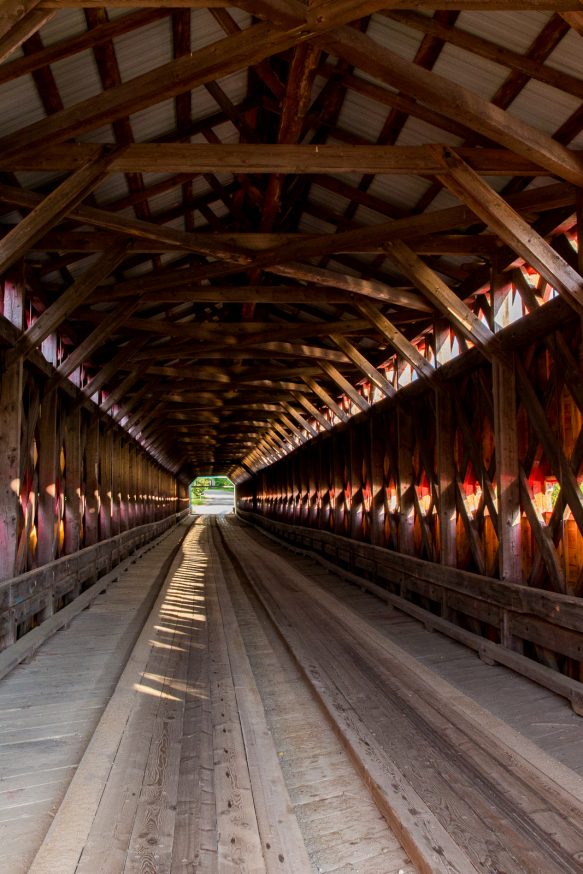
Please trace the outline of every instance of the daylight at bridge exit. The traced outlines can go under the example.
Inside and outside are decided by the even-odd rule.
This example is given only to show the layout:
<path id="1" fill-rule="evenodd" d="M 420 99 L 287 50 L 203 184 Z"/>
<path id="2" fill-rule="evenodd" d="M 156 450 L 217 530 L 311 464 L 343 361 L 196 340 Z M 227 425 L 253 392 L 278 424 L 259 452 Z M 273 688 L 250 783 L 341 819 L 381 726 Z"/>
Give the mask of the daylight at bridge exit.
<path id="1" fill-rule="evenodd" d="M 0 0 L 0 874 L 583 874 L 583 0 Z"/>

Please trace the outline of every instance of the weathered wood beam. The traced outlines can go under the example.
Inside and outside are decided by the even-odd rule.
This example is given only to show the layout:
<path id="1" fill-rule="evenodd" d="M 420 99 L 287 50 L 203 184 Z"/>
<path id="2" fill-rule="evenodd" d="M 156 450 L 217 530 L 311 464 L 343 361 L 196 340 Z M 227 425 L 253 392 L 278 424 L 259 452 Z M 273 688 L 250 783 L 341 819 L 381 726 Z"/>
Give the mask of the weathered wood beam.
<path id="1" fill-rule="evenodd" d="M 319 360 L 318 364 L 323 371 L 350 399 L 357 408 L 362 411 L 367 411 L 370 407 L 368 402 L 337 369 L 331 363 Z"/>
<path id="2" fill-rule="evenodd" d="M 391 383 L 382 375 L 354 345 L 341 335 L 331 334 L 330 338 L 365 376 L 387 397 L 391 397 L 395 395 L 395 390 Z"/>
<path id="3" fill-rule="evenodd" d="M 344 422 L 348 421 L 349 417 L 345 411 L 341 408 L 325 389 L 323 389 L 315 379 L 309 376 L 304 376 L 303 379 L 308 387 L 334 414 L 340 421 Z"/>
<path id="4" fill-rule="evenodd" d="M 9 361 L 14 362 L 20 356 L 25 357 L 47 337 L 54 332 L 73 310 L 89 296 L 96 286 L 108 276 L 123 260 L 127 251 L 127 244 L 119 244 L 110 251 L 104 254 L 97 262 L 93 264 L 51 305 L 46 309 L 22 336 L 14 347 L 8 354 Z"/>
<path id="5" fill-rule="evenodd" d="M 350 359 L 345 352 L 341 352 L 323 347 L 316 347 L 305 344 L 296 344 L 274 341 L 269 343 L 258 344 L 258 348 L 273 352 L 275 357 L 282 355 L 294 357 L 305 358 L 312 360 L 329 360 L 338 363 L 349 363 Z"/>
<path id="6" fill-rule="evenodd" d="M 214 245 L 211 234 L 192 234 L 176 229 L 168 228 L 137 219 L 130 219 L 119 216 L 105 210 L 84 206 L 78 206 L 68 211 L 69 216 L 84 224 L 88 224 L 117 232 L 126 236 L 132 236 L 147 240 L 162 241 L 178 248 L 219 259 L 226 259 L 239 267 L 252 261 L 250 256 L 243 252 L 238 252 L 234 246 L 229 246 L 225 249 Z M 15 206 L 33 209 L 44 203 L 44 199 L 36 193 L 0 184 L 0 200 Z M 15 229 L 21 228 L 22 221 Z"/>
<path id="7" fill-rule="evenodd" d="M 496 192 L 489 186 L 455 154 L 445 147 L 441 151 L 448 170 L 447 174 L 437 174 L 440 181 L 454 194 L 467 205 L 518 254 L 519 254 L 545 278 L 567 301 L 579 314 L 583 316 L 583 278 Z"/>
<path id="8" fill-rule="evenodd" d="M 333 425 L 311 402 L 301 391 L 293 392 L 294 397 L 304 408 L 309 413 L 327 430 L 331 430 Z"/>
<path id="9" fill-rule="evenodd" d="M 553 472 L 557 479 L 570 509 L 580 531 L 583 532 L 583 498 L 575 475 L 549 423 L 544 409 L 537 396 L 522 362 L 516 357 L 516 379 L 519 395 Z"/>
<path id="10" fill-rule="evenodd" d="M 432 17 L 427 17 L 411 11 L 403 12 L 385 10 L 382 15 L 425 34 L 435 37 L 475 55 L 505 66 L 532 79 L 536 80 L 583 99 L 583 80 L 562 71 L 556 70 L 508 48 L 499 45 L 483 37 L 476 36 L 458 27 L 445 24 Z M 568 21 L 569 13 L 565 13 L 562 17 Z"/>
<path id="11" fill-rule="evenodd" d="M 137 28 L 167 17 L 168 13 L 167 9 L 151 9 L 126 15 L 91 30 L 86 33 L 76 35 L 47 46 L 31 55 L 16 59 L 0 67 L 0 84 L 12 80 L 41 68 L 48 66 L 60 60 L 100 44 Z M 55 9 L 51 10 L 45 7 L 28 15 L 21 23 L 24 29 L 25 22 L 34 22 L 34 16 L 44 16 L 47 20 L 55 14 Z"/>
<path id="12" fill-rule="evenodd" d="M 256 63 L 305 39 L 310 34 L 300 33 L 294 25 L 284 31 L 265 22 L 251 26 L 243 32 L 235 34 L 139 76 L 22 129 L 0 140 L 0 150 L 15 156 L 21 150 L 38 151 L 37 143 L 63 141 L 177 95 Z"/>
<path id="13" fill-rule="evenodd" d="M 409 238 L 409 245 L 419 254 L 469 255 L 491 257 L 498 251 L 500 244 L 496 235 L 484 233 L 480 234 L 427 234 Z M 99 231 L 92 232 L 52 230 L 34 244 L 31 251 L 51 251 L 79 253 L 100 252 L 119 241 L 119 235 L 113 232 Z M 282 244 L 307 242 L 312 238 L 310 234 L 262 233 L 225 233 L 209 232 L 212 242 L 223 246 L 226 252 L 228 245 L 250 252 L 263 251 Z M 188 251 L 176 244 L 161 240 L 136 240 L 131 241 L 130 250 L 133 254 L 174 252 L 181 253 Z M 362 241 L 337 251 L 349 254 L 384 254 L 380 243 Z M 0 225 L 0 237 L 5 236 L 15 225 Z"/>
<path id="14" fill-rule="evenodd" d="M 434 306 L 452 321 L 458 330 L 480 348 L 488 358 L 497 353 L 501 355 L 496 337 L 464 303 L 455 294 L 435 272 L 427 265 L 405 244 L 399 241 L 394 241 L 386 244 L 387 256 L 411 279 Z"/>
<path id="15" fill-rule="evenodd" d="M 36 241 L 91 192 L 105 176 L 112 157 L 100 150 L 98 156 L 82 166 L 45 198 L 5 237 L 0 242 L 0 274 L 6 270 L 29 250 Z"/>
<path id="16" fill-rule="evenodd" d="M 11 33 L 14 28 L 33 11 L 38 11 L 39 0 L 3 0 L 0 9 L 0 39 L 4 38 Z"/>
<path id="17" fill-rule="evenodd" d="M 73 371 L 87 360 L 93 353 L 100 346 L 118 329 L 138 306 L 139 302 L 135 301 L 130 303 L 122 304 L 111 313 L 107 315 L 93 331 L 76 347 L 56 370 L 54 376 L 50 379 L 46 389 L 47 393 L 56 389 Z"/>
<path id="18" fill-rule="evenodd" d="M 365 279 L 333 271 L 292 262 L 284 265 L 267 266 L 267 271 L 274 274 L 293 278 L 329 287 L 339 288 L 351 294 L 375 299 L 398 306 L 410 307 L 431 313 L 432 309 L 420 295 L 405 289 L 393 287 L 374 279 Z"/>
<path id="19" fill-rule="evenodd" d="M 124 365 L 129 366 L 130 362 L 136 358 L 141 350 L 148 342 L 148 337 L 132 339 L 131 343 L 121 347 L 120 351 L 115 354 L 106 364 L 104 364 L 82 389 L 84 395 L 89 398 L 93 397 L 109 380 L 113 378 Z"/>
<path id="20" fill-rule="evenodd" d="M 233 144 L 150 143 L 131 143 L 110 164 L 109 173 L 160 172 L 192 175 L 221 172 L 264 174 L 268 173 L 301 175 L 350 173 L 355 172 L 373 174 L 433 176 L 443 171 L 443 164 L 431 145 L 409 146 L 359 145 L 297 145 L 246 143 Z M 99 155 L 101 145 L 80 143 L 73 146 L 65 144 L 47 146 L 41 153 L 22 153 L 12 157 L 0 154 L 0 171 L 75 171 Z M 548 174 L 548 169 L 534 160 L 504 149 L 461 147 L 455 150 L 466 163 L 480 175 L 538 176 Z M 573 160 L 581 161 L 581 150 L 569 152 Z M 261 229 L 270 231 L 270 225 Z"/>
<path id="21" fill-rule="evenodd" d="M 532 533 L 538 546 L 549 576 L 553 590 L 564 593 L 566 589 L 563 569 L 561 565 L 557 551 L 554 544 L 550 529 L 538 508 L 523 467 L 519 466 L 519 474 L 520 491 L 522 502 Z"/>
<path id="22" fill-rule="evenodd" d="M 2 361 L 2 370 L 0 380 L 0 444 L 3 449 L 3 473 L 0 485 L 0 581 L 16 575 L 16 563 L 19 539 L 19 506 L 21 483 L 21 451 L 28 452 L 28 447 L 21 444 L 21 430 L 23 410 L 23 362 L 19 357 L 11 366 Z M 24 322 L 24 272 L 21 264 L 11 275 L 5 277 L 4 284 L 5 317 L 11 316 L 11 321 L 18 330 L 22 329 Z"/>
<path id="23" fill-rule="evenodd" d="M 439 7 L 445 9 L 490 11 L 494 10 L 571 11 L 579 8 L 578 0 L 440 0 Z M 256 3 L 251 0 L 229 0 L 173 0 L 173 8 L 200 8 L 219 9 L 237 6 L 250 9 L 256 13 L 274 8 L 274 4 Z M 102 0 L 40 0 L 39 9 L 60 9 L 99 6 Z M 436 0 L 387 0 L 381 7 L 389 9 L 435 9 Z M 112 8 L 130 8 L 159 7 L 159 0 L 112 0 L 108 5 Z M 379 8 L 379 3 L 373 3 L 368 11 L 363 5 L 361 15 L 365 15 Z"/>
<path id="24" fill-rule="evenodd" d="M 344 27 L 318 38 L 318 44 L 372 76 L 441 112 L 446 116 L 470 125 L 474 129 L 518 154 L 546 168 L 551 173 L 580 186 L 583 182 L 583 163 L 580 158 L 545 134 L 490 103 L 457 83 L 406 60 L 353 28 Z"/>
<path id="25" fill-rule="evenodd" d="M 421 377 L 432 380 L 435 376 L 435 370 L 428 360 L 421 354 L 416 346 L 408 340 L 402 332 L 372 304 L 365 302 L 357 305 L 358 310 L 388 341 L 398 354 L 406 360 Z"/>
<path id="26" fill-rule="evenodd" d="M 0 63 L 5 62 L 12 52 L 19 47 L 27 40 L 31 37 L 55 15 L 54 11 L 48 10 L 39 11 L 32 9 L 18 21 L 6 32 L 2 34 L 2 28 L 0 23 Z"/>
<path id="27" fill-rule="evenodd" d="M 139 368 L 133 368 L 130 372 L 108 395 L 106 399 L 99 405 L 102 412 L 107 412 L 116 404 L 123 400 L 131 387 L 137 382 L 141 375 Z"/>
<path id="28" fill-rule="evenodd" d="M 522 583 L 521 522 L 520 491 L 519 484 L 519 462 L 516 399 L 516 380 L 514 367 L 503 364 L 495 360 L 493 364 L 493 389 L 497 496 L 498 500 L 498 532 L 499 548 L 498 552 L 500 579 L 518 583 Z"/>
<path id="29" fill-rule="evenodd" d="M 283 408 L 297 421 L 301 428 L 303 428 L 313 437 L 317 436 L 318 432 L 292 405 L 286 402 L 282 402 Z"/>
<path id="30" fill-rule="evenodd" d="M 569 25 L 573 29 L 583 37 L 583 11 L 573 11 L 560 13 L 562 17 Z"/>
<path id="31" fill-rule="evenodd" d="M 288 73 L 286 91 L 283 103 L 278 134 L 278 143 L 296 143 L 300 140 L 305 116 L 311 99 L 312 87 L 320 54 L 320 50 L 310 45 L 300 45 L 295 48 Z M 264 202 L 261 223 L 261 231 L 268 231 L 272 229 L 280 209 L 284 178 L 283 173 L 277 173 L 270 178 L 267 188 Z"/>

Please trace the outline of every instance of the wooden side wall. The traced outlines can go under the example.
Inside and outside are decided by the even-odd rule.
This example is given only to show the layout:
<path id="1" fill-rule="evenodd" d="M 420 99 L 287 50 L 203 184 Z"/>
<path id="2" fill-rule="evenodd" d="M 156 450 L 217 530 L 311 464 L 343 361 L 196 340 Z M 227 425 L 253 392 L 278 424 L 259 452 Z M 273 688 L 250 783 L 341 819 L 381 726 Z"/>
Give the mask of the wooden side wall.
<path id="1" fill-rule="evenodd" d="M 174 516 L 188 506 L 188 483 L 182 483 L 153 457 L 126 431 L 67 379 L 55 380 L 55 359 L 50 337 L 43 344 L 43 356 L 37 350 L 29 356 L 10 357 L 10 352 L 22 332 L 9 308 L 11 287 L 6 279 L 1 287 L 5 317 L 0 316 L 0 443 L 2 454 L 2 476 L 0 484 L 0 581 L 12 578 L 138 527 Z"/>
<path id="2" fill-rule="evenodd" d="M 462 572 L 475 582 L 477 598 L 452 597 L 449 606 L 431 600 L 421 584 L 406 597 L 458 626 L 507 647 L 577 680 L 583 680 L 583 382 L 581 325 L 575 318 L 566 325 L 518 347 L 501 361 L 490 362 L 473 352 L 464 366 L 444 367 L 433 384 L 418 381 L 346 424 L 324 434 L 237 486 L 237 508 L 266 520 L 332 534 L 384 549 L 394 576 L 401 556 L 413 557 L 432 566 L 447 566 L 443 586 Z M 516 620 L 511 631 L 504 624 L 504 617 L 488 603 L 488 582 L 496 580 L 573 598 L 582 620 L 576 636 L 563 645 L 557 629 Z M 349 566 L 359 550 L 355 548 L 344 555 Z"/>

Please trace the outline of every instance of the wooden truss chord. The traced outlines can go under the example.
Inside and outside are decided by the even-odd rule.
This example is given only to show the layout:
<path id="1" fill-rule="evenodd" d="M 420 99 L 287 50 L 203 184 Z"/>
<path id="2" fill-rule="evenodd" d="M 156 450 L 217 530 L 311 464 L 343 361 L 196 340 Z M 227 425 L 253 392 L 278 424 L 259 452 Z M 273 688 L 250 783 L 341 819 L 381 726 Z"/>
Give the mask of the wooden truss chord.
<path id="1" fill-rule="evenodd" d="M 14 361 L 21 356 L 25 357 L 58 327 L 74 309 L 88 297 L 98 284 L 108 276 L 123 260 L 127 252 L 127 243 L 117 244 L 111 251 L 104 253 L 99 260 L 88 268 L 69 288 L 64 291 L 54 303 L 47 308 L 22 336 L 8 355 L 9 361 Z"/>
<path id="2" fill-rule="evenodd" d="M 127 145 L 111 162 L 108 173 L 153 172 L 194 175 L 217 172 L 257 174 L 339 174 L 356 172 L 372 174 L 434 176 L 443 171 L 443 161 L 431 145 L 412 146 L 356 145 L 296 145 L 249 143 L 230 144 L 154 143 L 133 143 Z M 47 146 L 41 153 L 19 154 L 11 158 L 0 154 L 0 169 L 13 171 L 74 171 L 98 157 L 101 148 L 98 144 L 80 144 Z M 548 170 L 534 161 L 505 149 L 471 148 L 462 147 L 454 151 L 479 175 L 535 176 L 548 174 Z M 573 152 L 573 157 L 580 158 L 580 152 Z"/>
<path id="3" fill-rule="evenodd" d="M 519 254 L 545 278 L 561 294 L 579 314 L 583 316 L 583 279 L 518 213 L 514 211 L 502 197 L 483 181 L 475 172 L 448 148 L 439 149 L 448 170 L 446 174 L 438 174 L 439 179 L 449 190 L 467 205 L 518 254 Z"/>
<path id="4" fill-rule="evenodd" d="M 50 194 L 39 202 L 27 216 L 5 237 L 0 242 L 0 273 L 4 272 L 28 251 L 40 237 L 86 197 L 99 183 L 105 176 L 114 154 L 104 153 L 101 146 L 96 157 L 85 163 Z"/>

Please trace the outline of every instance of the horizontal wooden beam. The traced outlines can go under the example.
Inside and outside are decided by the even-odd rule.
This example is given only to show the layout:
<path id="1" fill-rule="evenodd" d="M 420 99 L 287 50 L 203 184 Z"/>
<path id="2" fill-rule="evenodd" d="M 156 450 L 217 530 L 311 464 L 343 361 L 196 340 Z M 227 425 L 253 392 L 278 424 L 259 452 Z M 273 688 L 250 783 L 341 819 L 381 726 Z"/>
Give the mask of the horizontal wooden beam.
<path id="1" fill-rule="evenodd" d="M 439 254 L 493 257 L 500 245 L 496 236 L 492 234 L 426 234 L 409 239 L 409 246 L 420 254 Z M 52 230 L 36 242 L 30 251 L 44 251 L 80 253 L 103 252 L 119 241 L 119 234 L 105 231 L 68 231 Z M 309 241 L 311 235 L 303 233 L 221 233 L 208 230 L 209 241 L 221 247 L 226 251 L 229 246 L 233 246 L 235 251 L 243 249 L 253 252 L 260 252 L 279 245 Z M 134 239 L 127 249 L 133 254 L 174 252 L 178 254 L 188 251 L 178 244 L 162 240 L 147 240 Z M 364 242 L 349 245 L 337 251 L 348 254 L 382 254 L 382 243 Z M 16 226 L 7 224 L 0 226 L 0 238 Z"/>
<path id="2" fill-rule="evenodd" d="M 303 174 L 348 173 L 352 172 L 431 176 L 443 171 L 444 167 L 430 146 L 372 146 L 253 144 L 215 144 L 166 143 L 162 144 L 130 144 L 110 163 L 109 172 L 125 173 L 138 172 L 165 172 L 194 175 L 214 172 Z M 0 156 L 0 171 L 74 171 L 99 155 L 100 144 L 48 145 L 40 152 Z M 461 147 L 456 151 L 471 168 L 482 175 L 548 175 L 548 171 L 531 160 L 504 149 L 478 149 Z M 574 158 L 580 158 L 582 151 L 573 151 Z"/>
<path id="3" fill-rule="evenodd" d="M 503 10 L 514 11 L 575 11 L 581 9 L 578 0 L 439 0 L 438 8 L 446 10 L 497 11 Z M 237 0 L 172 0 L 172 8 L 226 8 L 245 5 Z M 103 0 L 41 0 L 37 9 L 55 9 L 103 7 Z M 436 10 L 436 0 L 387 0 L 382 4 L 385 9 L 419 9 Z M 160 8 L 159 0 L 108 0 L 108 8 Z"/>

